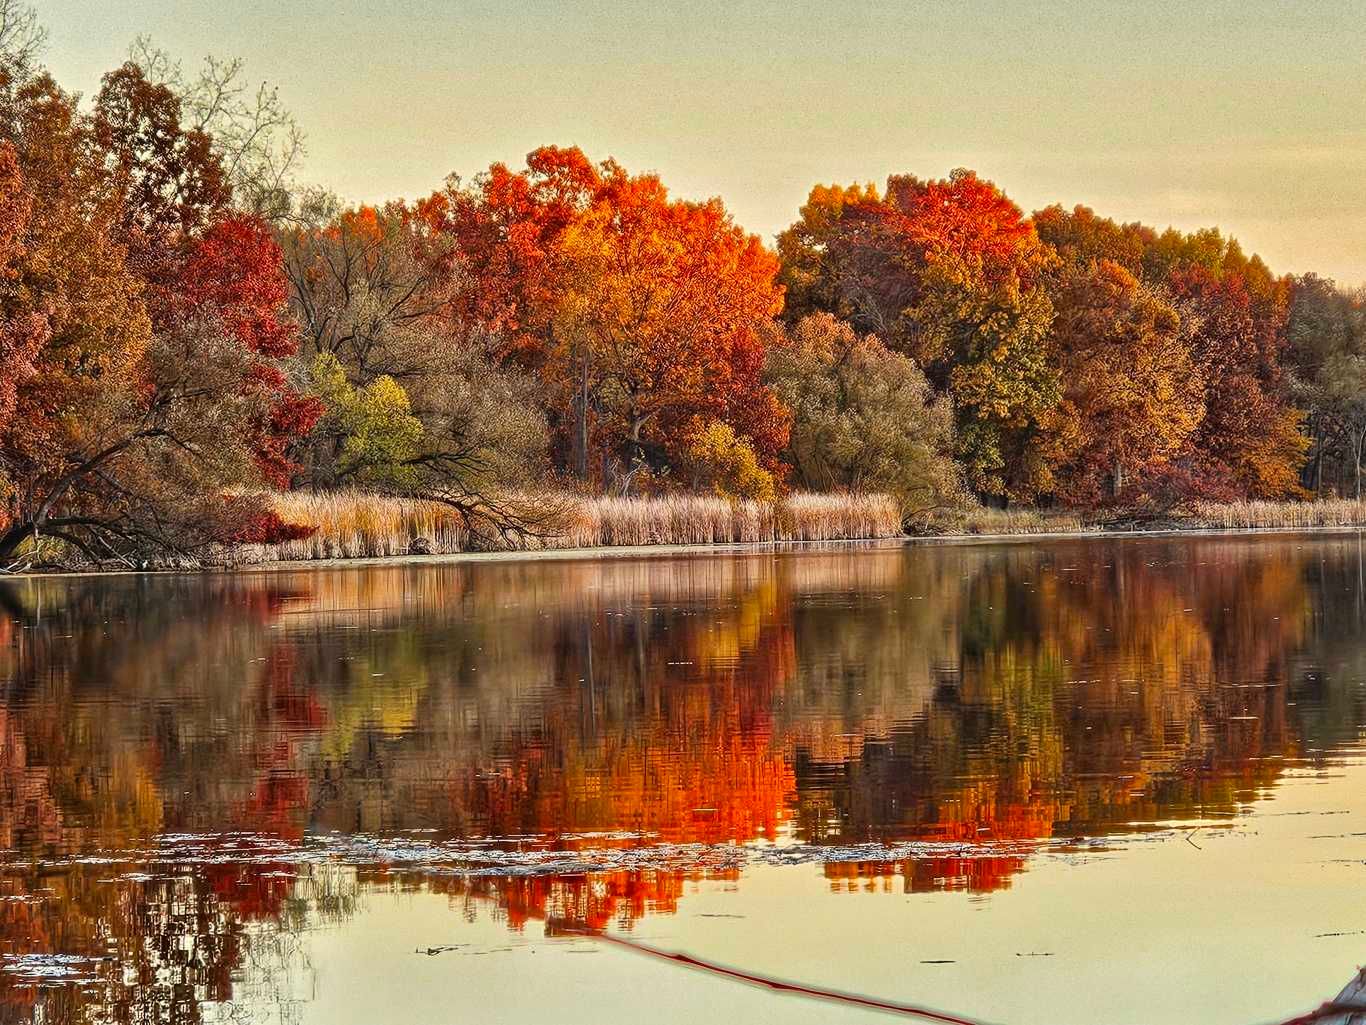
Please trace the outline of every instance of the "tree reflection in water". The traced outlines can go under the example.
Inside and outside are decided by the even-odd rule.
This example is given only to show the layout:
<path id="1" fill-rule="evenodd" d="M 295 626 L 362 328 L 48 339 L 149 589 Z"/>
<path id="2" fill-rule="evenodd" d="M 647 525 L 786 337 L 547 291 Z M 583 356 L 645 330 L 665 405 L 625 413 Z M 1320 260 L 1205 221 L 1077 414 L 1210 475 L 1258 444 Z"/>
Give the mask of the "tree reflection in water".
<path id="1" fill-rule="evenodd" d="M 690 877 L 739 875 L 737 868 L 705 864 L 555 875 L 396 874 L 382 863 L 301 865 L 291 859 L 80 862 L 83 856 L 144 849 L 153 836 L 244 832 L 299 843 L 317 834 L 508 840 L 518 849 L 631 849 L 658 844 L 962 842 L 986 848 L 890 861 L 831 860 L 824 869 L 833 889 L 998 890 L 1029 865 L 1027 852 L 991 843 L 1137 832 L 1171 820 L 1229 819 L 1269 789 L 1288 765 L 1323 764 L 1358 737 L 1363 601 L 1358 539 L 1285 540 L 1212 538 L 649 559 L 463 564 L 230 575 L 39 579 L 0 582 L 0 838 L 10 853 L 0 908 L 0 953 L 81 955 L 69 968 L 88 982 L 44 988 L 21 971 L 0 972 L 0 995 L 14 1009 L 42 1004 L 47 1020 L 186 1021 L 249 991 L 284 1017 L 311 975 L 297 944 L 300 929 L 351 912 L 367 890 L 416 887 L 495 909 L 513 929 L 541 919 L 554 928 L 597 929 L 675 910 Z"/>

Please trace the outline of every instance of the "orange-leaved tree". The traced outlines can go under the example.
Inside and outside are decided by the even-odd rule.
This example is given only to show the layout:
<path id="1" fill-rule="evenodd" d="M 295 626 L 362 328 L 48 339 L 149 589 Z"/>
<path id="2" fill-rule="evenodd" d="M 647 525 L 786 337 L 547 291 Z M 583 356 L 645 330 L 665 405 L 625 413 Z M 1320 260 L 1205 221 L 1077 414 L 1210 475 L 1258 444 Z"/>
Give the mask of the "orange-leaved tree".
<path id="1" fill-rule="evenodd" d="M 657 176 L 629 174 L 611 159 L 595 166 L 576 148 L 545 147 L 529 154 L 524 172 L 497 165 L 468 185 L 456 181 L 418 208 L 436 230 L 456 238 L 450 277 L 460 291 L 459 314 L 489 334 L 491 350 L 541 374 L 551 391 L 551 413 L 562 457 L 581 476 L 628 488 L 641 468 L 668 469 L 683 459 L 682 440 L 689 426 L 700 421 L 726 422 L 771 467 L 787 435 L 786 412 L 760 380 L 770 321 L 782 306 L 776 259 L 757 240 L 736 226 L 718 199 L 699 203 L 671 199 Z"/>
<path id="2" fill-rule="evenodd" d="M 1310 442 L 1302 431 L 1303 414 L 1290 403 L 1282 387 L 1280 357 L 1284 346 L 1288 296 L 1288 283 L 1273 277 L 1257 259 L 1245 260 L 1235 244 L 1229 241 L 1217 267 L 1194 262 L 1177 265 L 1168 275 L 1168 286 L 1182 318 L 1187 347 L 1204 383 L 1206 414 L 1194 443 L 1207 475 L 1224 481 L 1239 493 L 1255 497 L 1279 498 L 1302 495 L 1298 474 Z"/>
<path id="3" fill-rule="evenodd" d="M 655 176 L 632 177 L 609 161 L 595 201 L 565 234 L 561 250 L 570 269 L 555 312 L 555 343 L 546 353 L 553 378 L 586 384 L 596 416 L 596 446 L 617 456 L 629 470 L 651 464 L 678 465 L 682 437 L 691 421 L 712 420 L 729 424 L 770 466 L 787 437 L 785 412 L 761 379 L 769 322 L 781 307 L 781 291 L 775 283 L 777 260 L 753 237 L 735 226 L 718 199 L 700 203 L 671 200 Z"/>
<path id="4" fill-rule="evenodd" d="M 781 264 L 779 279 L 786 291 L 783 314 L 786 323 L 795 324 L 807 315 L 823 312 L 846 318 L 853 316 L 855 295 L 842 286 L 856 283 L 844 281 L 839 262 L 839 250 L 832 244 L 847 225 L 840 224 L 845 207 L 880 203 L 879 191 L 872 183 L 847 185 L 817 185 L 811 189 L 807 201 L 799 210 L 799 219 L 777 236 L 777 250 Z"/>
<path id="5" fill-rule="evenodd" d="M 0 147 L 4 152 L 6 205 L 13 215 L 0 294 L 0 319 L 6 324 L 5 365 L 8 416 L 0 418 L 0 471 L 4 492 L 0 529 L 0 558 L 6 557 L 45 521 L 73 519 L 57 502 L 82 473 L 95 471 L 107 457 L 101 454 L 124 440 L 91 438 L 92 413 L 115 382 L 127 382 L 149 343 L 150 327 L 141 299 L 142 285 L 125 264 L 123 248 L 116 241 L 121 197 L 104 168 L 74 98 L 62 91 L 49 77 L 0 68 Z"/>

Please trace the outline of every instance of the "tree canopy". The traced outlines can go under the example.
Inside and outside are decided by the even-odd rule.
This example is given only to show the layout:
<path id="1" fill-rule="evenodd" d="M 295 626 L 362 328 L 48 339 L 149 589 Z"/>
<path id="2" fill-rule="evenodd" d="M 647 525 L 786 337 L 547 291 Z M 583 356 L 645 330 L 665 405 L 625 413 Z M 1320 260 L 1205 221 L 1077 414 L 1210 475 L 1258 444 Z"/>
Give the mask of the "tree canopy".
<path id="1" fill-rule="evenodd" d="M 304 135 L 270 84 L 249 88 L 240 60 L 212 58 L 191 71 L 143 38 L 84 104 L 41 68 L 42 26 L 21 0 L 0 0 L 0 561 L 50 538 L 98 560 L 140 561 L 308 529 L 271 519 L 271 490 L 360 487 L 488 511 L 552 488 L 623 494 L 693 489 L 764 500 L 792 488 L 892 491 L 912 518 L 944 504 L 1031 502 L 1094 509 L 1215 498 L 1358 494 L 1366 448 L 1366 322 L 1362 295 L 1313 275 L 1278 275 L 1216 227 L 1186 232 L 1112 220 L 1086 207 L 1049 206 L 1028 216 L 999 186 L 964 168 L 938 179 L 897 172 L 881 183 L 817 184 L 772 248 L 740 227 L 719 198 L 679 199 L 659 176 L 553 144 L 441 186 L 420 199 L 361 206 L 296 182 Z"/>

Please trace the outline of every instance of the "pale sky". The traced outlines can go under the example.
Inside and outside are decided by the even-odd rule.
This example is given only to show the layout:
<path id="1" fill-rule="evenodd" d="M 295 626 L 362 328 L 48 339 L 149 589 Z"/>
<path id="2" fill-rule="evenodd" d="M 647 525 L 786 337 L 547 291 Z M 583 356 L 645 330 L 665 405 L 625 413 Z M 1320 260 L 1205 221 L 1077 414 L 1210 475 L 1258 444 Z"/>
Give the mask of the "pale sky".
<path id="1" fill-rule="evenodd" d="M 207 53 L 244 57 L 251 75 L 274 82 L 310 137 L 305 177 L 358 202 L 427 194 L 453 170 L 469 176 L 497 159 L 515 166 L 541 143 L 578 144 L 593 160 L 613 155 L 631 171 L 656 170 L 675 194 L 691 198 L 720 195 L 741 225 L 767 238 L 791 222 L 813 182 L 883 181 L 890 172 L 936 177 L 964 165 L 997 182 L 1026 212 L 1053 202 L 1089 204 L 1106 216 L 1186 229 L 1218 224 L 1279 271 L 1314 270 L 1348 284 L 1366 283 L 1366 4 L 1359 0 L 1172 2 L 1164 0 L 921 0 L 843 5 L 833 2 L 535 2 L 520 0 L 37 0 L 50 35 L 46 62 L 64 85 L 90 94 L 139 32 L 192 65 Z"/>

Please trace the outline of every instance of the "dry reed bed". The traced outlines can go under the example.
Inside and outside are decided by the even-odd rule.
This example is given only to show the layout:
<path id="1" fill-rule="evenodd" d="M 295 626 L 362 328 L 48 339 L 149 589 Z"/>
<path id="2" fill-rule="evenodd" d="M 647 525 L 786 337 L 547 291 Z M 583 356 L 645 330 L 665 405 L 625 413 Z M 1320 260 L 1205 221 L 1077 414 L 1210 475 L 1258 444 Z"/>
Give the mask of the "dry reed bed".
<path id="1" fill-rule="evenodd" d="M 1196 519 L 1202 527 L 1224 529 L 1343 527 L 1366 527 L 1366 501 L 1351 499 L 1323 499 L 1310 502 L 1241 501 L 1229 503 L 1197 503 L 1193 510 Z"/>
<path id="2" fill-rule="evenodd" d="M 1331 527 L 1366 527 L 1366 501 L 1349 499 L 1323 499 L 1315 501 L 1238 501 L 1229 503 L 1197 502 L 1184 511 L 1176 511 L 1163 518 L 1163 525 L 1153 524 L 1159 529 L 1283 529 Z M 947 517 L 939 526 L 947 533 L 972 535 L 1101 532 L 1105 527 L 1077 512 L 1025 509 L 1000 510 L 980 508 Z M 1139 521 L 1133 525 L 1140 529 L 1143 524 Z"/>
<path id="3" fill-rule="evenodd" d="M 891 538 L 902 535 L 900 514 L 895 501 L 886 495 L 792 494 L 775 503 L 735 502 L 708 495 L 676 495 L 651 498 L 548 496 L 541 504 L 566 509 L 553 533 L 494 542 L 473 535 L 458 512 L 440 503 L 347 491 L 323 493 L 294 492 L 273 496 L 274 508 L 285 521 L 317 527 L 311 537 L 274 546 L 253 546 L 238 554 L 246 562 L 388 557 L 408 554 L 414 538 L 424 538 L 432 553 L 671 545 L 703 545 Z M 1366 527 L 1366 500 L 1328 499 L 1314 502 L 1245 501 L 1225 504 L 1197 503 L 1181 521 L 1191 528 L 1220 529 Z M 1102 531 L 1102 527 L 1071 511 L 976 508 L 947 516 L 934 524 L 941 533 L 961 535 L 1022 535 Z M 521 496 L 519 502 L 536 505 L 535 496 Z"/>
<path id="4" fill-rule="evenodd" d="M 291 492 L 272 496 L 273 509 L 284 521 L 316 528 L 308 538 L 269 546 L 253 546 L 245 553 L 249 561 L 279 561 L 393 556 L 407 554 L 412 538 L 425 538 L 435 553 L 468 551 L 469 530 L 454 510 L 436 502 L 385 497 L 354 492 Z"/>
<path id="5" fill-rule="evenodd" d="M 272 546 L 254 546 L 240 554 L 249 562 L 383 557 L 409 554 L 414 539 L 422 538 L 431 553 L 443 554 L 482 550 L 526 550 L 660 545 L 694 545 L 891 538 L 901 535 L 901 515 L 895 500 L 885 495 L 792 494 L 775 503 L 735 502 L 716 496 L 682 495 L 647 498 L 548 496 L 539 503 L 534 496 L 520 496 L 513 504 L 534 508 L 564 507 L 565 512 L 549 532 L 491 541 L 486 531 L 474 535 L 457 511 L 433 501 L 393 498 L 349 491 L 322 493 L 293 492 L 274 496 L 274 510 L 287 522 L 316 527 L 311 537 Z"/>

